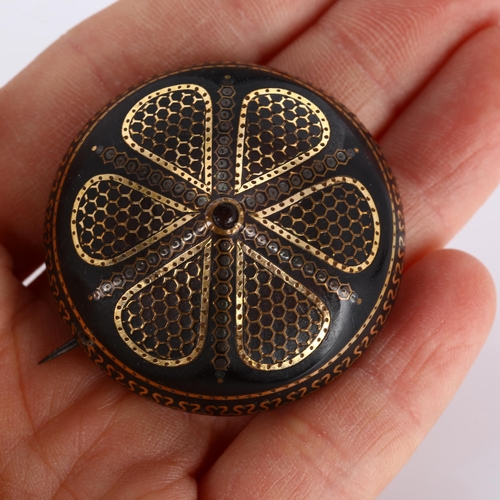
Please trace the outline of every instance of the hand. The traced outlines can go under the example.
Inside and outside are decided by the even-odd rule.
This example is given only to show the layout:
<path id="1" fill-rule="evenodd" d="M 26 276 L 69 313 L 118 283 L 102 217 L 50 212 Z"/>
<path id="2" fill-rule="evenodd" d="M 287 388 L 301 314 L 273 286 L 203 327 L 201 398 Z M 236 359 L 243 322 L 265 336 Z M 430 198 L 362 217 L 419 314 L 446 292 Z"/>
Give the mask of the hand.
<path id="1" fill-rule="evenodd" d="M 450 400 L 481 347 L 493 318 L 494 295 L 490 278 L 480 264 L 465 254 L 440 250 L 477 209 L 500 179 L 499 75 L 500 7 L 497 0 L 467 1 L 423 0 L 419 1 L 309 0 L 234 2 L 209 1 L 159 2 L 120 2 L 71 31 L 0 91 L 0 166 L 4 180 L 0 185 L 0 371 L 3 387 L 0 397 L 0 498 L 178 498 L 363 499 L 375 498 L 409 457 Z M 397 178 L 405 209 L 407 233 L 406 271 L 396 306 L 381 335 L 360 360 L 334 383 L 300 402 L 256 417 L 228 418 L 196 416 L 167 409 L 131 394 L 102 373 L 78 349 L 41 368 L 36 361 L 69 338 L 44 280 L 27 291 L 19 282 L 43 260 L 41 240 L 45 206 L 54 174 L 70 142 L 87 120 L 113 97 L 148 76 L 191 64 L 221 60 L 264 63 L 316 85 L 351 108 L 377 138 Z"/>

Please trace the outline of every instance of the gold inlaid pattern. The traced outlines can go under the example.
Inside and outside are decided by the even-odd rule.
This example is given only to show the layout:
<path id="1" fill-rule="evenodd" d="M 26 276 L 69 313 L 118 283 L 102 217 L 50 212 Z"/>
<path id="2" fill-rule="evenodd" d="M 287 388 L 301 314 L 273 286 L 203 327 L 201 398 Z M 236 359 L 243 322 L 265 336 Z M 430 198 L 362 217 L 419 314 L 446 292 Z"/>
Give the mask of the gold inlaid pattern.
<path id="1" fill-rule="evenodd" d="M 310 187 L 274 206 L 251 215 L 257 220 L 301 248 L 320 258 L 329 264 L 346 272 L 355 273 L 364 270 L 374 261 L 380 242 L 380 226 L 379 215 L 373 199 L 365 186 L 359 181 L 350 177 L 336 177 Z"/>
<path id="2" fill-rule="evenodd" d="M 259 370 L 278 370 L 290 367 L 302 361 L 316 350 L 328 333 L 330 322 L 330 314 L 327 307 L 316 295 L 245 244 L 238 242 L 237 249 L 237 346 L 240 357 L 248 365 Z"/>
<path id="3" fill-rule="evenodd" d="M 123 124 L 122 134 L 126 143 L 135 150 L 159 164 L 168 170 L 189 180 L 192 184 L 208 193 L 211 191 L 212 181 L 211 175 L 212 131 L 212 105 L 210 96 L 205 89 L 191 84 L 184 84 L 168 87 L 152 93 L 140 100 L 127 114 Z"/>
<path id="4" fill-rule="evenodd" d="M 85 183 L 77 195 L 73 206 L 71 228 L 73 243 L 79 255 L 85 262 L 97 266 L 108 266 L 126 259 L 149 246 L 183 225 L 198 214 L 185 207 L 134 182 L 113 174 L 104 174 L 93 177 Z"/>
<path id="5" fill-rule="evenodd" d="M 119 334 L 132 350 L 151 363 L 169 367 L 188 364 L 198 356 L 205 344 L 208 310 L 210 270 L 211 263 L 210 238 L 178 257 L 125 292 L 118 302 L 115 309 L 115 324 Z"/>
<path id="6" fill-rule="evenodd" d="M 326 146 L 330 136 L 330 131 L 327 119 L 321 110 L 309 100 L 299 94 L 279 88 L 267 88 L 254 91 L 244 97 L 239 122 L 239 131 L 237 149 L 235 192 L 240 193 L 263 182 L 282 174 L 300 164 L 320 151 Z"/>
<path id="7" fill-rule="evenodd" d="M 108 351 L 89 329 L 84 318 L 80 314 L 69 293 L 56 245 L 47 246 L 46 253 L 52 288 L 57 297 L 60 310 L 65 312 L 64 317 L 74 331 L 75 323 L 92 339 L 91 357 L 99 364 L 111 369 L 114 377 L 120 380 L 131 376 L 130 385 L 133 384 L 137 393 L 140 387 L 141 395 L 155 390 L 169 394 L 176 399 L 175 405 L 183 408 L 198 406 L 193 404 L 194 398 L 204 401 L 214 401 L 214 405 L 203 407 L 207 413 L 221 413 L 216 410 L 222 409 L 222 413 L 230 411 L 229 406 L 217 406 L 223 401 L 245 400 L 252 396 L 265 398 L 284 390 L 288 391 L 302 384 L 308 383 L 307 388 L 301 387 L 307 392 L 316 390 L 319 386 L 314 378 L 326 370 L 338 373 L 338 360 L 354 345 L 358 345 L 367 325 L 377 317 L 376 325 L 372 329 L 379 328 L 385 320 L 386 315 L 384 311 L 390 310 L 397 288 L 395 278 L 400 275 L 400 262 L 394 267 L 395 262 L 400 256 L 402 236 L 396 236 L 393 231 L 391 256 L 389 269 L 396 269 L 395 274 L 389 273 L 386 278 L 379 298 L 373 307 L 366 321 L 359 329 L 351 341 L 326 365 L 288 384 L 259 393 L 230 396 L 217 396 L 187 392 L 174 389 L 150 380 L 125 364 Z M 64 187 L 69 167 L 80 147 L 78 143 L 67 155 L 61 171 L 55 182 L 48 211 L 48 223 L 45 228 L 45 233 L 55 241 L 58 236 L 56 218 L 57 209 L 64 197 Z M 397 215 L 401 217 L 398 197 L 394 198 L 395 189 L 394 182 L 375 146 L 366 135 L 364 128 L 355 121 L 356 126 L 369 145 L 382 169 L 384 180 L 389 190 L 393 221 L 393 230 L 397 225 Z M 270 403 L 268 398 L 259 404 L 262 409 L 281 405 L 273 402 L 281 402 L 281 397 Z M 80 134 L 81 141 L 94 129 L 95 121 Z M 328 101 L 339 113 L 347 114 L 344 108 L 334 101 Z M 108 111 L 122 100 L 117 100 L 105 110 Z M 321 386 L 332 377 L 328 376 L 321 379 Z M 161 396 L 162 401 L 169 401 L 173 403 L 172 398 Z M 153 393 L 153 399 L 160 398 L 160 393 Z M 291 396 L 297 392 L 290 394 L 285 402 L 294 400 Z"/>

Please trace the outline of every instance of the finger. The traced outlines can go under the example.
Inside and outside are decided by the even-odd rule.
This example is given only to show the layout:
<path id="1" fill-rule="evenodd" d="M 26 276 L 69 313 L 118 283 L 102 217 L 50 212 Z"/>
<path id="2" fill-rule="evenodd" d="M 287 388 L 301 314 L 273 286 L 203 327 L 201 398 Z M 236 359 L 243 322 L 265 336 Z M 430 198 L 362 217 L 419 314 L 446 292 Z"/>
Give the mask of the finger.
<path id="1" fill-rule="evenodd" d="M 498 84 L 500 76 L 500 26 L 495 26 L 481 31 L 465 43 L 392 125 L 382 139 L 381 144 L 389 163 L 395 172 L 404 205 L 407 232 L 408 264 L 420 255 L 445 245 L 468 220 L 500 182 L 500 88 Z"/>
<path id="2" fill-rule="evenodd" d="M 320 498 L 375 498 L 410 456 L 448 403 L 479 351 L 493 320 L 494 310 L 494 293 L 491 278 L 479 263 L 465 254 L 451 251 L 440 251 L 429 255 L 414 265 L 405 276 L 397 305 L 380 337 L 363 357 L 341 378 L 312 396 L 290 406 L 257 417 L 229 447 L 203 481 L 200 491 L 206 498 L 230 499 L 245 498 L 238 493 L 251 491 L 255 498 L 315 499 Z"/>
<path id="3" fill-rule="evenodd" d="M 41 258 L 40 248 L 44 209 L 56 168 L 72 139 L 87 120 L 107 102 L 130 86 L 154 74 L 186 65 L 216 60 L 257 61 L 266 58 L 308 25 L 332 0 L 315 0 L 306 2 L 291 0 L 220 3 L 216 0 L 150 1 L 127 1 L 119 2 L 80 25 L 58 41 L 16 78 L 3 88 L 0 94 L 0 171 L 8 181 L 0 184 L 0 239 L 14 257 L 16 273 L 21 276 L 32 266 L 31 261 Z"/>
<path id="4" fill-rule="evenodd" d="M 374 135 L 378 135 L 406 104 L 443 64 L 462 42 L 484 26 L 497 24 L 500 19 L 500 4 L 495 0 L 486 0 L 479 2 L 460 0 L 453 2 L 446 0 L 382 0 L 375 2 L 368 0 L 349 0 L 335 3 L 321 19 L 271 60 L 269 64 L 312 83 L 342 102 L 355 113 Z"/>

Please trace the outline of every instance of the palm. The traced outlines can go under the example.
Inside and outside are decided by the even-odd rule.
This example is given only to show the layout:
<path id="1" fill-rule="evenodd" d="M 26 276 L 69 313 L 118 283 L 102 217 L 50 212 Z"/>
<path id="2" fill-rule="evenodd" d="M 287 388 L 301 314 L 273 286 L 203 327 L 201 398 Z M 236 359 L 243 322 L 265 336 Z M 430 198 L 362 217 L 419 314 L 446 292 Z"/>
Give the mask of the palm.
<path id="1" fill-rule="evenodd" d="M 0 449 L 2 498 L 140 498 L 297 498 L 373 498 L 397 472 L 446 405 L 480 348 L 492 319 L 491 283 L 482 267 L 466 255 L 440 250 L 488 195 L 499 178 L 500 126 L 498 115 L 500 63 L 498 59 L 500 7 L 496 0 L 446 2 L 424 1 L 334 2 L 328 0 L 232 3 L 212 2 L 122 2 L 87 22 L 60 41 L 0 92 L 0 168 L 8 181 L 0 184 L 0 262 L 0 371 L 2 379 Z M 28 291 L 18 281 L 42 259 L 40 239 L 45 204 L 55 170 L 69 142 L 84 122 L 113 96 L 148 75 L 188 64 L 214 60 L 254 61 L 267 64 L 310 82 L 347 104 L 378 138 L 398 180 L 407 219 L 407 272 L 395 311 L 380 338 L 346 375 L 318 393 L 291 406 L 252 418 L 213 418 L 173 412 L 130 394 L 94 367 L 79 349 L 43 368 L 36 365 L 40 357 L 68 338 L 45 282 Z"/>

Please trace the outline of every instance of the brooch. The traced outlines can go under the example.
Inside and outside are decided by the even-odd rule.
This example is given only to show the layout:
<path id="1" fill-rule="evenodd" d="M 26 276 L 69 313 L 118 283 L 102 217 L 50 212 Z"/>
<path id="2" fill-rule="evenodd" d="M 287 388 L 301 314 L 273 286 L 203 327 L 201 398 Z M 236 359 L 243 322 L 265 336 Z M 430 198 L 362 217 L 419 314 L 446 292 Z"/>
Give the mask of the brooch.
<path id="1" fill-rule="evenodd" d="M 308 85 L 267 68 L 236 64 L 194 66 L 149 80 L 109 103 L 81 132 L 66 154 L 56 177 L 47 210 L 45 237 L 47 270 L 60 313 L 75 337 L 55 355 L 79 343 L 89 357 L 119 383 L 161 404 L 191 412 L 218 415 L 246 414 L 278 407 L 309 394 L 337 377 L 361 355 L 385 323 L 393 304 L 401 278 L 405 228 L 396 183 L 376 143 L 356 118 L 339 103 Z"/>

